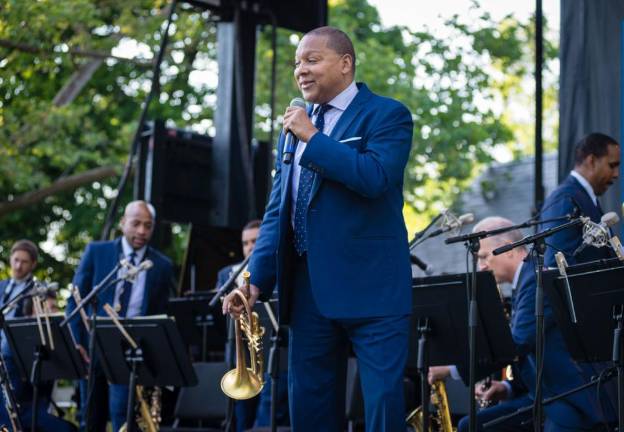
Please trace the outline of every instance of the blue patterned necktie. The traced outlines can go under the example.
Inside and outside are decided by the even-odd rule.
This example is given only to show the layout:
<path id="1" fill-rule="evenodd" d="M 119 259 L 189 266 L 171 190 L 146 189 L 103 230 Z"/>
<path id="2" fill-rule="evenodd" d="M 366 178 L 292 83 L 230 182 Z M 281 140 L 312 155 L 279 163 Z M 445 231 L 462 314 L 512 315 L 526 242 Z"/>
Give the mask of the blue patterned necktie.
<path id="1" fill-rule="evenodd" d="M 294 246 L 296 251 L 300 256 L 307 251 L 307 242 L 306 219 L 307 209 L 314 179 L 314 172 L 302 166 L 301 166 L 295 210 L 294 231 Z M 324 104 L 319 107 L 314 125 L 322 134 L 325 123 L 324 114 L 333 107 L 328 104 Z"/>
<path id="2" fill-rule="evenodd" d="M 133 283 L 132 281 L 126 279 L 123 283 L 122 291 L 119 297 L 119 308 L 118 315 L 125 318 L 129 304 Z M 131 265 L 135 267 L 137 254 L 134 251 L 129 256 Z"/>

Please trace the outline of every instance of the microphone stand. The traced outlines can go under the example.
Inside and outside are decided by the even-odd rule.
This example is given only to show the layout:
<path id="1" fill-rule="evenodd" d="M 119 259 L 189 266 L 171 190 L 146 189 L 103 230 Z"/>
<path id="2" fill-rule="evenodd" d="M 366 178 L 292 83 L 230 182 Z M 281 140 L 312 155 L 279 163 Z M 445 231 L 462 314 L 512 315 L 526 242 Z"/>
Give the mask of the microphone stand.
<path id="1" fill-rule="evenodd" d="M 409 243 L 409 248 L 412 249 L 412 247 L 417 245 L 418 239 L 419 241 L 429 229 L 444 215 L 444 213 L 440 213 L 435 217 L 434 217 L 428 225 L 422 230 L 416 233 L 413 238 Z"/>
<path id="2" fill-rule="evenodd" d="M 243 260 L 240 264 L 240 266 L 237 270 L 232 273 L 230 277 L 218 290 L 210 301 L 208 306 L 214 307 L 223 293 L 229 290 L 236 280 L 239 275 L 246 267 L 250 259 L 251 254 Z"/>
<path id="3" fill-rule="evenodd" d="M 502 234 L 506 232 L 538 225 L 540 224 L 553 222 L 564 221 L 564 220 L 568 221 L 572 219 L 573 215 L 565 215 L 567 216 L 558 217 L 542 221 L 531 219 L 525 222 L 515 225 L 496 229 L 489 231 L 482 231 L 451 237 L 445 240 L 445 244 L 451 244 L 453 243 L 470 241 L 474 238 L 480 239 L 497 235 Z"/>
<path id="4" fill-rule="evenodd" d="M 108 275 L 88 293 L 70 314 L 60 323 L 60 327 L 66 326 L 86 305 L 90 303 L 91 309 L 91 330 L 89 336 L 89 340 L 88 355 L 90 360 L 89 365 L 87 385 L 87 400 L 85 410 L 85 422 L 87 431 L 93 429 L 89 423 L 93 397 L 95 374 L 95 345 L 97 330 L 97 296 L 107 288 L 124 279 L 124 277 L 113 279 L 122 265 L 119 261 Z"/>
<path id="5" fill-rule="evenodd" d="M 536 321 L 536 342 L 535 351 L 536 367 L 534 409 L 534 424 L 536 432 L 541 430 L 543 414 L 541 380 L 541 370 L 543 359 L 544 337 L 544 295 L 543 280 L 544 258 L 546 247 L 545 239 L 550 236 L 560 231 L 583 224 L 588 219 L 582 217 L 571 221 L 536 234 L 528 236 L 518 241 L 500 247 L 492 251 L 493 255 L 499 255 L 520 246 L 533 244 L 533 248 L 532 253 L 534 257 L 536 269 L 535 319 Z"/>

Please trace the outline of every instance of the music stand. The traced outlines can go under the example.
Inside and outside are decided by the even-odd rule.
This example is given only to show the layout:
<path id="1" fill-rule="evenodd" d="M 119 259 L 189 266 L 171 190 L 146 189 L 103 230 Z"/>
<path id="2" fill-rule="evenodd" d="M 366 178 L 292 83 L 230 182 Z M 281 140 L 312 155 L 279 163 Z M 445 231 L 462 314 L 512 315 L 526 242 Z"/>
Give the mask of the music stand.
<path id="1" fill-rule="evenodd" d="M 162 387 L 169 386 L 183 387 L 197 385 L 197 378 L 173 318 L 163 316 L 120 318 L 119 322 L 138 346 L 133 347 L 111 318 L 98 318 L 99 326 L 96 342 L 104 372 L 109 382 L 129 386 L 128 395 L 127 426 L 129 432 L 133 432 L 134 426 L 133 416 L 136 384 L 149 387 L 158 386 Z"/>
<path id="2" fill-rule="evenodd" d="M 624 332 L 624 286 L 621 282 L 624 278 L 624 267 L 618 259 L 608 259 L 572 266 L 566 269 L 567 276 L 563 276 L 556 270 L 544 272 L 545 288 L 552 305 L 555 319 L 572 358 L 579 362 L 591 362 L 612 361 L 618 372 L 618 416 L 619 430 L 624 430 L 624 359 L 621 339 Z"/>
<path id="3" fill-rule="evenodd" d="M 408 357 L 408 367 L 415 367 L 420 371 L 423 415 L 423 430 L 428 430 L 428 405 L 426 396 L 429 392 L 427 378 L 429 366 L 446 365 L 456 365 L 462 376 L 466 376 L 469 366 L 469 344 L 467 338 L 469 327 L 468 323 L 469 291 L 471 284 L 471 274 L 454 274 L 413 279 L 413 308 L 411 328 L 416 336 L 410 337 Z M 477 297 L 478 303 L 476 333 L 477 361 L 476 374 L 480 379 L 512 362 L 516 356 L 516 350 L 512 339 L 508 321 L 505 317 L 502 303 L 492 272 L 477 272 Z"/>
<path id="4" fill-rule="evenodd" d="M 39 326 L 36 318 L 23 317 L 6 320 L 4 328 L 6 337 L 21 376 L 32 384 L 33 388 L 32 405 L 32 431 L 36 429 L 37 417 L 38 389 L 41 382 L 59 379 L 67 379 L 71 380 L 84 379 L 86 375 L 86 367 L 75 345 L 68 327 L 61 327 L 60 322 L 65 318 L 62 314 L 48 316 L 50 326 L 49 333 L 45 317 L 40 318 L 44 334 L 45 346 L 43 343 Z M 50 333 L 52 339 L 54 350 L 50 341 Z"/>
<path id="5" fill-rule="evenodd" d="M 189 346 L 193 345 L 201 347 L 201 361 L 206 361 L 208 351 L 223 351 L 225 346 L 226 330 L 226 323 L 225 316 L 222 314 L 220 305 L 210 306 L 209 302 L 213 295 L 204 293 L 190 295 L 185 297 L 173 298 L 169 300 L 167 307 L 167 314 L 174 317 L 179 330 L 185 344 Z"/>

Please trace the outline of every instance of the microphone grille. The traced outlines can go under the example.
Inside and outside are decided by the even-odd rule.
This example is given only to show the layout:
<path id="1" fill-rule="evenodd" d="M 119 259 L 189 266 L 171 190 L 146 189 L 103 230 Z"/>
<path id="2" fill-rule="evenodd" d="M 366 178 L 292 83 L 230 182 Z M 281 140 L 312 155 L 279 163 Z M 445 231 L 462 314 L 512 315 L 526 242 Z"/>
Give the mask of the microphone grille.
<path id="1" fill-rule="evenodd" d="M 614 212 L 608 212 L 601 217 L 601 222 L 605 224 L 605 225 L 609 227 L 614 225 L 619 222 L 619 216 Z"/>
<path id="2" fill-rule="evenodd" d="M 290 103 L 290 107 L 300 107 L 305 109 L 306 108 L 306 104 L 304 100 L 302 98 L 296 97 L 298 98 L 293 98 Z"/>

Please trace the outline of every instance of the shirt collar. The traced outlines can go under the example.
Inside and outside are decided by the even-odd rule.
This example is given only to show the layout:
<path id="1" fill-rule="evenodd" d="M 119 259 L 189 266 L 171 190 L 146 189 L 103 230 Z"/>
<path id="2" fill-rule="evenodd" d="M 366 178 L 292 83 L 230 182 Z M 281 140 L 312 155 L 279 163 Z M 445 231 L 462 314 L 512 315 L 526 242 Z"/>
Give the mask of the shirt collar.
<path id="1" fill-rule="evenodd" d="M 32 274 L 28 274 L 26 277 L 20 280 L 13 278 L 11 278 L 9 284 L 12 280 L 14 286 L 16 286 L 28 283 L 32 278 L 33 277 Z"/>
<path id="2" fill-rule="evenodd" d="M 358 89 L 355 81 L 352 81 L 350 85 L 344 90 L 336 96 L 330 101 L 327 103 L 332 106 L 332 108 L 340 110 L 345 112 L 346 109 L 358 93 Z M 316 114 L 319 104 L 314 104 L 313 111 Z"/>
<path id="3" fill-rule="evenodd" d="M 129 244 L 125 237 L 122 237 L 122 250 L 124 257 L 129 258 L 132 252 L 135 252 L 137 257 L 136 261 L 137 263 L 142 261 L 146 251 L 147 247 L 148 246 L 145 246 L 137 250 L 134 250 Z"/>
<path id="4" fill-rule="evenodd" d="M 512 293 L 517 287 L 521 271 L 523 265 L 523 261 L 518 265 L 513 278 L 511 286 L 512 288 Z"/>
<path id="5" fill-rule="evenodd" d="M 574 170 L 572 170 L 570 174 L 575 178 L 577 179 L 577 180 L 586 191 L 592 200 L 595 206 L 596 204 L 597 206 L 597 197 L 591 185 L 581 174 Z"/>

